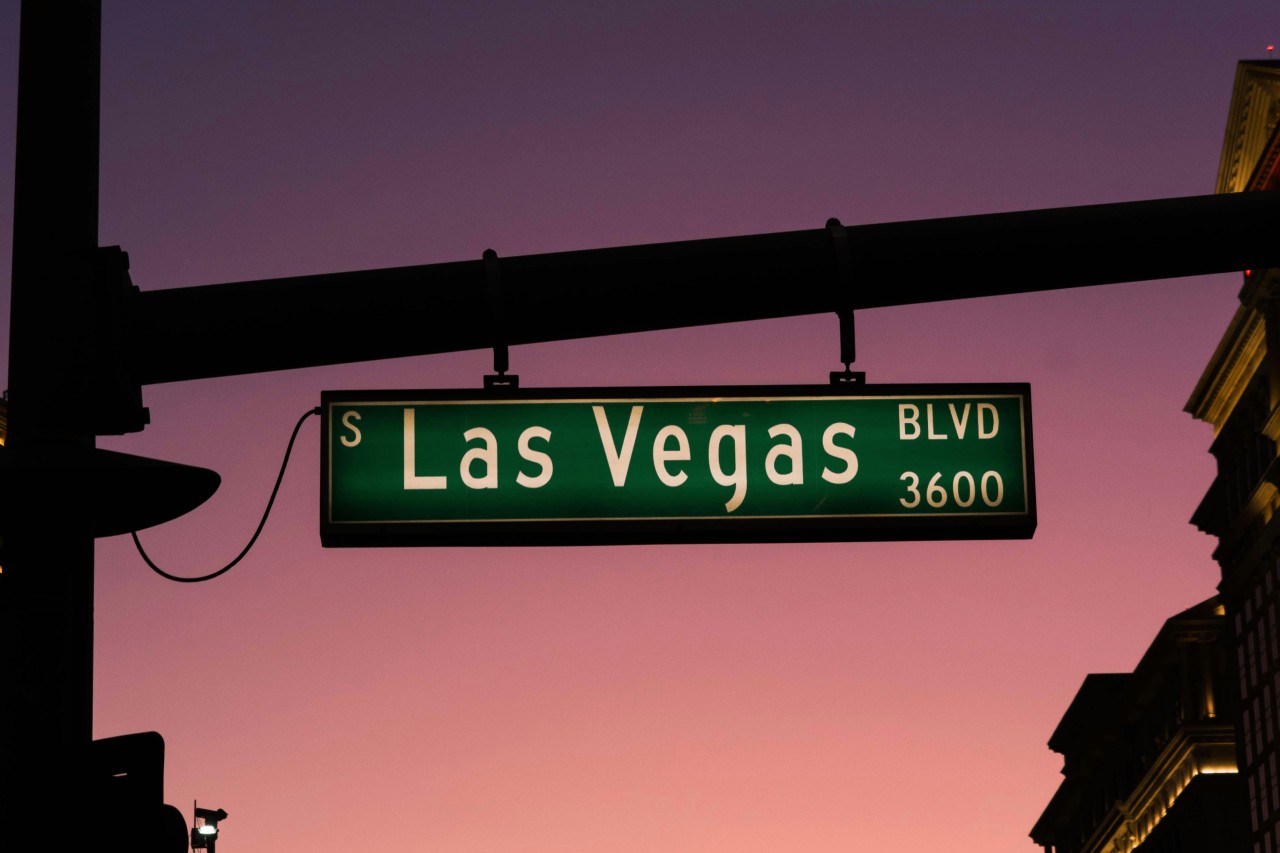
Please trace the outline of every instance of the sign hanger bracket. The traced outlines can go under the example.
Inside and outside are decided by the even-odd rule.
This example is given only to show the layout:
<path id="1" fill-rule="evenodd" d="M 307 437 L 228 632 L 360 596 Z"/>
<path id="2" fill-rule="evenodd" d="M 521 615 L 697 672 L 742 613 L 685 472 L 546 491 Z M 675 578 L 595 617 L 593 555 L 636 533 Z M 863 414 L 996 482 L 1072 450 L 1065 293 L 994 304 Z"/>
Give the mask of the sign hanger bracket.
<path id="1" fill-rule="evenodd" d="M 862 371 L 851 371 L 851 365 L 856 359 L 855 332 L 852 287 L 852 265 L 847 231 L 838 218 L 827 219 L 825 227 L 831 237 L 835 258 L 834 292 L 837 307 L 835 312 L 839 322 L 840 362 L 844 365 L 843 371 L 833 371 L 829 374 L 830 384 L 836 386 L 865 384 L 866 374 Z"/>
<path id="2" fill-rule="evenodd" d="M 508 333 L 506 311 L 498 255 L 492 248 L 485 250 L 482 257 L 486 282 L 486 295 L 490 313 L 490 321 L 494 359 L 494 374 L 483 376 L 484 389 L 517 389 L 519 385 L 519 375 L 508 374 L 509 364 Z"/>

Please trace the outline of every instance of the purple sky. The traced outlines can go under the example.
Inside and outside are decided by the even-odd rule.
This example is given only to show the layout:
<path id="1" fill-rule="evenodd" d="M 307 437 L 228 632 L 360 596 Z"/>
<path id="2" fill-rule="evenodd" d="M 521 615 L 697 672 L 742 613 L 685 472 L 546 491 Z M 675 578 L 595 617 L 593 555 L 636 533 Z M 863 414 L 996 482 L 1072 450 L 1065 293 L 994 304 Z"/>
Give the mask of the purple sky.
<path id="1" fill-rule="evenodd" d="M 860 312 L 859 365 L 873 382 L 1030 381 L 1035 405 L 1040 527 L 1033 541 L 547 549 L 322 550 L 318 542 L 318 424 L 306 425 L 274 514 L 255 551 L 225 578 L 195 588 L 163 581 L 143 567 L 126 536 L 97 545 L 96 735 L 156 729 L 168 740 L 167 800 L 227 809 L 223 853 L 415 849 L 447 851 L 1034 851 L 1026 835 L 1058 783 L 1060 760 L 1044 744 L 1086 672 L 1130 670 L 1166 617 L 1214 593 L 1213 542 L 1186 523 L 1213 477 L 1209 430 L 1181 410 L 1236 305 L 1236 274 Z M 142 289 L 473 258 L 490 246 L 505 255 L 819 227 L 831 215 L 851 224 L 1212 192 L 1236 60 L 1263 57 L 1280 24 L 1273 2 L 935 2 L 584 4 L 369 2 L 135 2 L 104 9 L 101 243 L 123 245 Z M 207 572 L 237 554 L 258 520 L 292 424 L 326 389 L 476 387 L 491 365 L 488 351 L 146 388 L 152 426 L 100 445 L 215 468 L 224 485 L 204 508 L 142 537 L 158 561 L 175 573 Z M 512 348 L 512 366 L 526 386 L 822 382 L 837 363 L 836 319 L 826 316 Z M 18 4 L 0 6 L 0 253 L 9 258 Z M 613 293 L 603 281 L 598 311 L 624 310 L 644 293 Z"/>

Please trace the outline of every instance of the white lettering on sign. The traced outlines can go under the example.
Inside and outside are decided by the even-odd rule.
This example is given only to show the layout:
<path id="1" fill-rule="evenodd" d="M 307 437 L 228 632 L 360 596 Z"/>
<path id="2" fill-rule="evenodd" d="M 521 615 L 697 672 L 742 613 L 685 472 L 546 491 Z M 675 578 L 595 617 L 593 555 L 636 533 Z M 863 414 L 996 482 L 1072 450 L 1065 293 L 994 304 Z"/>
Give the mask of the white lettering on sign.
<path id="1" fill-rule="evenodd" d="M 466 441 L 482 440 L 483 446 L 470 448 L 463 455 L 460 464 L 460 477 L 466 486 L 473 489 L 489 489 L 498 487 L 498 466 L 496 438 L 491 430 L 481 427 L 465 430 L 463 436 Z M 484 473 L 476 477 L 472 472 L 473 464 L 479 462 L 483 467 Z"/>
<path id="2" fill-rule="evenodd" d="M 975 504 L 975 495 L 980 492 L 983 503 L 992 508 L 998 507 L 1003 501 L 1003 479 L 997 471 L 987 471 L 981 476 L 980 487 L 975 488 L 974 476 L 967 471 L 959 471 L 952 478 L 950 495 L 943 485 L 944 476 L 940 471 L 933 474 L 926 487 L 925 498 L 930 507 L 941 508 L 947 504 L 949 497 L 963 509 Z M 915 472 L 907 471 L 902 474 L 899 479 L 906 482 L 906 488 L 910 498 L 899 498 L 900 505 L 909 509 L 919 506 L 921 501 L 920 478 Z"/>
<path id="3" fill-rule="evenodd" d="M 463 454 L 459 467 L 460 479 L 469 489 L 498 489 L 498 444 L 494 433 L 487 428 L 477 427 L 464 432 L 463 437 L 466 442 L 481 441 L 481 446 L 472 446 Z M 550 481 L 553 471 L 553 461 L 548 453 L 533 448 L 530 443 L 535 439 L 549 443 L 552 431 L 540 426 L 531 426 L 522 432 L 518 440 L 518 452 L 522 459 L 539 467 L 537 474 L 527 474 L 522 470 L 517 472 L 516 483 L 526 488 L 540 488 Z M 403 488 L 407 490 L 441 490 L 447 488 L 447 475 L 418 475 L 416 468 L 416 445 L 415 410 L 407 407 L 404 411 L 403 453 Z M 359 414 L 349 411 L 344 417 L 343 424 L 354 432 L 354 438 L 340 437 L 345 447 L 356 447 L 361 438 L 358 428 L 347 419 L 353 416 L 359 420 Z"/>
<path id="4" fill-rule="evenodd" d="M 956 408 L 953 402 L 948 405 L 955 430 L 957 439 L 963 440 L 967 427 L 968 420 L 970 412 L 970 404 L 964 404 L 962 411 L 962 415 L 957 416 Z"/>
<path id="5" fill-rule="evenodd" d="M 978 403 L 978 425 L 979 431 L 978 435 L 979 439 L 989 439 L 993 438 L 997 435 L 999 427 L 999 422 L 998 413 L 994 405 L 987 403 Z M 990 422 L 984 420 L 984 414 L 990 415 Z"/>
<path id="6" fill-rule="evenodd" d="M 713 481 L 722 486 L 734 489 L 725 506 L 726 512 L 733 512 L 743 504 L 749 485 L 746 458 L 747 429 L 745 424 L 723 424 L 714 428 L 709 438 L 707 464 Z M 776 486 L 800 485 L 804 483 L 803 438 L 799 430 L 791 424 L 781 423 L 768 428 L 768 437 L 782 440 L 771 446 L 765 458 L 765 476 Z M 643 415 L 643 406 L 633 405 L 620 445 L 615 437 L 603 406 L 595 405 L 592 410 L 613 484 L 620 488 L 625 486 Z M 657 430 L 652 447 L 652 460 L 655 473 L 661 483 L 674 489 L 688 481 L 688 471 L 672 463 L 689 462 L 692 457 L 687 432 L 679 426 L 668 424 Z M 824 466 L 821 477 L 827 482 L 838 485 L 850 482 L 858 472 L 858 455 L 850 448 L 836 443 L 837 436 L 855 437 L 855 427 L 838 421 L 828 426 L 823 434 L 823 450 L 835 461 L 844 465 L 839 471 Z M 722 457 L 722 444 L 730 442 L 731 467 Z"/>
<path id="7" fill-rule="evenodd" d="M 771 482 L 778 485 L 803 485 L 802 439 L 800 433 L 792 424 L 776 424 L 767 431 L 771 439 L 782 435 L 789 439 L 788 443 L 775 445 L 769 451 L 765 459 L 766 474 Z M 785 474 L 777 470 L 777 462 L 780 457 L 788 458 L 790 470 Z"/>
<path id="8" fill-rule="evenodd" d="M 667 462 L 687 461 L 691 458 L 687 435 L 681 428 L 669 424 L 658 431 L 653 444 L 653 460 L 655 471 L 660 481 L 665 485 L 671 487 L 678 487 L 688 479 L 687 473 L 681 470 L 674 473 L 667 467 Z M 671 438 L 675 439 L 676 446 L 673 450 L 666 447 Z"/>
<path id="9" fill-rule="evenodd" d="M 918 438 L 921 434 L 919 422 L 919 408 L 913 404 L 899 404 L 899 434 L 900 440 L 912 440 Z M 910 426 L 910 433 L 907 432 Z"/>
<path id="10" fill-rule="evenodd" d="M 342 418 L 342 426 L 350 430 L 352 435 L 349 439 L 346 435 L 340 436 L 340 440 L 343 446 L 350 448 L 356 447 L 360 443 L 362 436 L 360 430 L 352 421 L 361 419 L 360 414 L 354 410 L 345 412 Z"/>
<path id="11" fill-rule="evenodd" d="M 519 485 L 529 488 L 539 488 L 546 485 L 551 479 L 553 468 L 551 457 L 546 453 L 530 448 L 530 441 L 535 438 L 549 443 L 551 436 L 551 431 L 542 426 L 531 426 L 522 432 L 518 441 L 518 449 L 520 457 L 541 467 L 541 472 L 534 476 L 530 476 L 521 471 L 517 473 L 516 481 Z"/>
<path id="12" fill-rule="evenodd" d="M 447 485 L 447 479 L 444 475 L 428 476 L 421 476 L 416 474 L 416 456 L 415 413 L 413 408 L 404 408 L 403 452 L 404 472 L 403 487 L 407 490 L 426 490 L 445 489 Z"/>
<path id="13" fill-rule="evenodd" d="M 921 415 L 919 407 L 914 404 L 899 404 L 899 440 L 916 440 L 923 434 L 920 419 Z M 989 403 L 976 404 L 977 436 L 979 440 L 990 440 L 998 434 L 999 424 L 998 412 L 994 405 Z M 966 402 L 959 411 L 954 403 L 948 403 L 953 433 L 957 439 L 963 439 L 967 430 L 972 404 Z M 940 431 L 935 426 L 934 404 L 925 405 L 925 426 L 923 432 L 929 440 L 947 440 L 950 436 L 945 432 L 945 425 L 939 417 L 939 423 L 944 431 Z"/>
<path id="14" fill-rule="evenodd" d="M 938 404 L 898 403 L 899 440 L 992 439 L 999 435 L 999 412 L 993 403 Z M 933 473 L 926 479 L 909 470 L 900 476 L 907 494 L 898 501 L 909 510 L 924 503 L 936 510 L 953 504 L 966 509 L 980 502 L 991 508 L 1001 506 L 1005 495 L 1001 474 L 992 470 L 978 476 L 967 471 Z M 749 489 L 747 458 L 748 425 L 723 423 L 713 428 L 708 440 L 706 462 L 709 475 L 716 484 L 733 490 L 723 505 L 730 514 L 742 506 Z M 619 489 L 626 486 L 644 413 L 644 405 L 632 405 L 620 440 L 613 432 L 603 404 L 591 406 L 612 484 Z M 462 437 L 467 444 L 458 465 L 459 480 L 470 490 L 499 489 L 499 440 L 491 428 L 476 426 L 465 430 Z M 766 428 L 771 442 L 763 461 L 764 474 L 770 483 L 781 486 L 804 485 L 804 436 L 793 423 L 779 423 Z M 657 429 L 651 448 L 653 469 L 660 483 L 673 489 L 689 482 L 688 464 L 693 460 L 689 435 L 680 425 L 668 424 Z M 513 481 L 522 488 L 537 489 L 550 484 L 555 468 L 550 451 L 551 429 L 536 425 L 527 427 L 518 435 L 517 450 L 521 463 Z M 819 476 L 833 485 L 848 484 L 859 474 L 859 458 L 850 443 L 856 436 L 856 427 L 843 421 L 827 425 L 822 434 L 822 449 L 827 458 Z M 415 408 L 403 409 L 403 489 L 408 490 L 445 490 L 449 484 L 446 474 L 420 474 L 417 469 Z M 362 443 L 359 412 L 350 409 L 342 414 L 340 443 L 351 449 Z"/>
<path id="15" fill-rule="evenodd" d="M 926 404 L 927 439 L 932 440 L 945 440 L 949 437 L 945 434 L 936 433 L 934 426 L 934 413 L 932 404 Z"/>
<path id="16" fill-rule="evenodd" d="M 632 406 L 630 415 L 621 448 L 616 448 L 603 406 L 595 405 L 592 408 L 599 432 L 614 486 L 622 488 L 625 484 L 644 406 Z"/>
<path id="17" fill-rule="evenodd" d="M 747 485 L 745 441 L 745 424 L 719 425 L 712 432 L 709 444 L 709 462 L 712 478 L 718 485 L 734 487 L 734 491 L 730 499 L 725 505 L 727 512 L 732 512 L 740 506 L 745 496 Z M 732 439 L 734 467 L 729 473 L 723 470 L 720 457 L 720 445 L 725 438 Z"/>
<path id="18" fill-rule="evenodd" d="M 856 476 L 858 469 L 858 459 L 853 450 L 836 444 L 834 439 L 838 435 L 847 435 L 851 440 L 855 435 L 855 427 L 849 424 L 841 422 L 837 422 L 828 426 L 823 433 L 823 450 L 830 456 L 845 463 L 845 469 L 838 473 L 824 466 L 822 474 L 822 479 L 833 484 L 839 485 L 849 482 Z"/>

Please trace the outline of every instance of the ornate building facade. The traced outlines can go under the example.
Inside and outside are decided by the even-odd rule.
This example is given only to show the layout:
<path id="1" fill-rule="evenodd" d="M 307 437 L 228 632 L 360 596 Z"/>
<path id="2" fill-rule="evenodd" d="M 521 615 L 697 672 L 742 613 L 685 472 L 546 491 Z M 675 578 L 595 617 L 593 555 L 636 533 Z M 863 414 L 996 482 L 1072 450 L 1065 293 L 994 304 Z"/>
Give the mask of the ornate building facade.
<path id="1" fill-rule="evenodd" d="M 1030 835 L 1048 853 L 1190 853 L 1194 851 L 1245 853 L 1250 850 L 1237 765 L 1233 699 L 1234 674 L 1227 655 L 1228 635 L 1223 609 L 1215 597 L 1168 619 L 1132 673 L 1089 674 L 1050 739 L 1050 748 L 1064 756 L 1063 781 Z"/>
<path id="2" fill-rule="evenodd" d="M 1218 471 L 1191 522 L 1219 541 L 1213 555 L 1222 573 L 1218 596 L 1170 619 L 1133 673 L 1089 675 L 1050 740 L 1050 747 L 1064 756 L 1063 781 L 1031 834 L 1048 853 L 1178 853 L 1193 851 L 1280 853 L 1280 454 L 1280 269 L 1246 270 L 1237 310 L 1187 403 L 1186 411 L 1213 426 L 1212 454 Z M 1251 61 L 1238 64 L 1216 185 L 1219 193 L 1280 189 L 1280 61 Z"/>
<path id="3" fill-rule="evenodd" d="M 1280 269 L 1247 270 L 1239 297 L 1240 305 L 1186 406 L 1188 412 L 1213 426 L 1214 436 L 1210 449 L 1217 463 L 1217 474 L 1191 522 L 1219 540 L 1213 555 L 1221 570 L 1219 594 L 1226 616 L 1238 691 L 1240 737 L 1237 758 L 1246 789 L 1251 848 L 1254 853 L 1280 853 L 1280 649 L 1280 461 L 1277 457 L 1280 419 Z M 1218 193 L 1280 189 L 1280 62 L 1242 62 L 1237 70 L 1217 184 Z"/>

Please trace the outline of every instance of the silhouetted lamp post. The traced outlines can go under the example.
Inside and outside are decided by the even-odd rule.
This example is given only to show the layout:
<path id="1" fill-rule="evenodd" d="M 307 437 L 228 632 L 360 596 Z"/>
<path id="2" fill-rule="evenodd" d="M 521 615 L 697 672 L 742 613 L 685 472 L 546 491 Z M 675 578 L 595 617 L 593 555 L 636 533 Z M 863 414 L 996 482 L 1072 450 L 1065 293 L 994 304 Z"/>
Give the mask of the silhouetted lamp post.
<path id="1" fill-rule="evenodd" d="M 214 853 L 216 840 L 219 833 L 218 825 L 220 821 L 225 820 L 229 815 L 222 809 L 213 810 L 201 808 L 196 805 L 194 811 L 194 825 L 191 831 L 191 849 L 206 849 Z"/>

